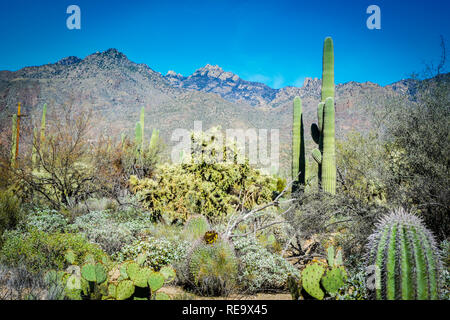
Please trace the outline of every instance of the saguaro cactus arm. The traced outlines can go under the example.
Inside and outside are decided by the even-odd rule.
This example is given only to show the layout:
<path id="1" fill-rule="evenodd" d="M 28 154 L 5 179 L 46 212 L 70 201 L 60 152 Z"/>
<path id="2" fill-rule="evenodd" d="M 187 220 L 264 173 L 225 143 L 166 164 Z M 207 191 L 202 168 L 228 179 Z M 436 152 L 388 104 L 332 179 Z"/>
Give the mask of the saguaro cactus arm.
<path id="1" fill-rule="evenodd" d="M 329 97 L 331 97 L 334 99 L 334 52 L 333 41 L 331 37 L 327 37 L 324 42 L 323 51 L 323 62 L 322 85 L 322 91 L 321 100 L 324 101 Z"/>

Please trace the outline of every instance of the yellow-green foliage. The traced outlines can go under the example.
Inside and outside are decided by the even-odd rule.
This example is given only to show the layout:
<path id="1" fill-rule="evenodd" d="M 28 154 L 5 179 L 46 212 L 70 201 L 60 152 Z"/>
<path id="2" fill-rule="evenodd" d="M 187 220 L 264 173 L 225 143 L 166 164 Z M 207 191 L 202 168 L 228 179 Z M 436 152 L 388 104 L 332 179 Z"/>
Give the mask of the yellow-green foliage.
<path id="1" fill-rule="evenodd" d="M 38 272 L 43 270 L 54 269 L 61 270 L 65 268 L 70 264 L 76 264 L 84 261 L 89 256 L 97 260 L 101 260 L 106 254 L 96 245 L 88 242 L 85 238 L 78 234 L 62 233 L 55 233 L 51 234 L 44 232 L 33 230 L 27 234 L 13 233 L 7 237 L 0 252 L 1 262 L 9 266 L 16 266 L 20 265 L 25 267 L 30 271 L 34 271 Z"/>
<path id="2" fill-rule="evenodd" d="M 185 221 L 190 215 L 197 214 L 205 215 L 210 219 L 219 218 L 231 213 L 240 203 L 240 196 L 244 201 L 244 208 L 250 208 L 271 201 L 273 192 L 277 187 L 277 181 L 273 177 L 263 174 L 258 170 L 251 167 L 247 161 L 240 163 L 229 161 L 214 162 L 207 158 L 203 152 L 199 156 L 193 155 L 189 163 L 175 164 L 163 164 L 158 166 L 152 178 L 139 179 L 135 176 L 131 176 L 129 182 L 132 192 L 136 193 L 143 205 L 159 214 L 167 214 L 170 220 L 180 220 Z M 208 141 L 202 140 L 203 149 L 211 151 L 211 145 Z"/>
<path id="3" fill-rule="evenodd" d="M 11 190 L 0 190 L 0 238 L 5 230 L 9 230 L 15 228 L 18 223 L 19 223 L 23 216 L 22 211 L 20 207 L 20 201 Z M 0 243 L 1 245 L 1 238 Z"/>

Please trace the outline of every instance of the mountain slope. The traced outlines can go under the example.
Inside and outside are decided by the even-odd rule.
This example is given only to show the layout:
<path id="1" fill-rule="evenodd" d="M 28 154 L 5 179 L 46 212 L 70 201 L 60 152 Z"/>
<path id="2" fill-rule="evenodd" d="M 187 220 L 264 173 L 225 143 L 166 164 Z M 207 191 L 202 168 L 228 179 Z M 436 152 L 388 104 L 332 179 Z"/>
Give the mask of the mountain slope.
<path id="1" fill-rule="evenodd" d="M 289 166 L 292 123 L 292 101 L 296 94 L 303 98 L 305 133 L 309 138 L 309 126 L 317 119 L 316 110 L 320 97 L 320 80 L 307 78 L 302 88 L 292 87 L 274 89 L 260 83 L 246 81 L 229 72 L 224 72 L 220 67 L 207 65 L 187 78 L 170 71 L 165 77 L 146 65 L 133 63 L 126 56 L 115 49 L 109 50 L 92 54 L 82 59 L 75 57 L 67 57 L 56 63 L 33 67 L 27 67 L 14 72 L 0 70 L 0 124 L 4 129 L 9 128 L 10 122 L 8 116 L 16 112 L 17 102 L 22 101 L 23 113 L 31 116 L 24 119 L 25 124 L 38 117 L 44 103 L 48 104 L 49 112 L 56 111 L 64 104 L 70 102 L 77 109 L 87 108 L 93 111 L 95 130 L 119 138 L 121 131 L 133 135 L 135 124 L 138 120 L 140 108 L 144 105 L 146 112 L 145 131 L 148 136 L 153 128 L 159 128 L 163 139 L 170 145 L 175 144 L 171 140 L 173 130 L 177 128 L 192 130 L 195 119 L 202 122 L 204 131 L 214 125 L 221 125 L 223 129 L 248 128 L 279 129 L 282 159 L 285 168 Z M 384 101 L 384 98 L 408 91 L 411 86 L 406 80 L 390 86 L 384 87 L 371 83 L 362 83 L 350 82 L 336 86 L 336 130 L 338 137 L 342 137 L 349 129 L 366 130 L 370 127 L 370 120 L 367 116 L 365 106 L 375 107 Z"/>

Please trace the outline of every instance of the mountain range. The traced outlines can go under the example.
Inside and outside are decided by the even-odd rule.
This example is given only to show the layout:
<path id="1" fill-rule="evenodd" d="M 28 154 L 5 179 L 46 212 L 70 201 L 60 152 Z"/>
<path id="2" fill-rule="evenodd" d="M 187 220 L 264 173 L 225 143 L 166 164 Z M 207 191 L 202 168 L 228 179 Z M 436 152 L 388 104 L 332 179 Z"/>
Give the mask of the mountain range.
<path id="1" fill-rule="evenodd" d="M 292 101 L 295 96 L 300 96 L 303 102 L 305 133 L 309 137 L 309 125 L 317 120 L 316 110 L 320 97 L 321 79 L 306 78 L 302 87 L 287 87 L 275 89 L 262 83 L 247 81 L 232 73 L 225 71 L 217 65 L 207 65 L 186 77 L 171 71 L 164 75 L 151 69 L 149 66 L 132 62 L 122 53 L 115 49 L 110 49 L 103 52 L 96 52 L 82 59 L 71 56 L 57 62 L 40 66 L 26 67 L 17 71 L 0 71 L 0 124 L 3 129 L 9 126 L 8 116 L 16 112 L 18 100 L 22 103 L 24 113 L 32 116 L 23 121 L 31 121 L 39 116 L 44 103 L 47 103 L 49 112 L 57 112 L 59 107 L 66 103 L 70 103 L 76 108 L 92 109 L 96 130 L 117 137 L 123 132 L 133 135 L 135 124 L 139 119 L 139 111 L 144 105 L 146 114 L 145 134 L 149 136 L 153 128 L 160 128 L 160 135 L 168 145 L 172 145 L 171 136 L 174 129 L 181 128 L 192 130 L 194 121 L 201 120 L 205 130 L 217 124 L 224 128 L 252 128 L 279 129 L 283 164 L 287 165 L 289 161 L 292 124 Z M 361 83 L 351 82 L 336 85 L 336 133 L 338 138 L 342 138 L 350 130 L 367 130 L 371 124 L 366 107 L 375 108 L 384 102 L 386 98 L 413 92 L 415 84 L 414 80 L 403 80 L 384 87 L 370 82 Z"/>

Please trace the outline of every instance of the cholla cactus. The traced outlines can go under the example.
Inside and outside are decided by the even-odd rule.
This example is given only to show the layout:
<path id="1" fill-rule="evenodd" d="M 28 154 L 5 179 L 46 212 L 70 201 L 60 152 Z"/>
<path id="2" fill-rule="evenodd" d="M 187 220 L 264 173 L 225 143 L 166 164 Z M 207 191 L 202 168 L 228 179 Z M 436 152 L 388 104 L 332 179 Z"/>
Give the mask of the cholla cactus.
<path id="1" fill-rule="evenodd" d="M 424 225 L 420 218 L 407 212 L 403 209 L 398 209 L 380 220 L 376 227 L 376 231 L 369 237 L 368 250 L 368 266 L 375 266 L 375 276 L 376 288 L 374 293 L 375 299 L 387 299 L 418 300 L 439 299 L 441 282 L 440 277 L 442 265 L 434 237 Z"/>

